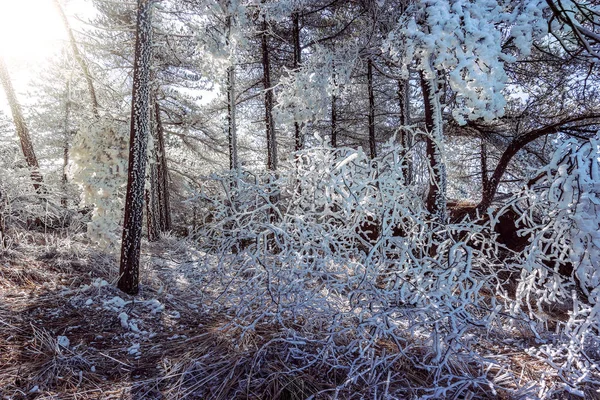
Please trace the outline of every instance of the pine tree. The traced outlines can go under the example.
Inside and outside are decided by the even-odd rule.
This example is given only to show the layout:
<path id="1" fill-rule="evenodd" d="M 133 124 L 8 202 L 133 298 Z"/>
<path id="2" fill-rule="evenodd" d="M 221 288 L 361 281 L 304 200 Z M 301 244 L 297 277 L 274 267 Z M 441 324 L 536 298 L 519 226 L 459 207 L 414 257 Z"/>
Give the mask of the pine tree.
<path id="1" fill-rule="evenodd" d="M 150 66 L 152 50 L 151 45 L 151 0 L 138 0 L 135 53 L 133 81 L 128 179 L 121 251 L 119 289 L 129 294 L 137 294 L 139 289 L 139 263 L 144 203 L 144 193 L 147 143 L 150 131 Z"/>
<path id="2" fill-rule="evenodd" d="M 39 193 L 43 191 L 42 185 L 43 179 L 39 169 L 39 164 L 33 146 L 27 125 L 24 118 L 20 103 L 18 102 L 7 67 L 3 58 L 0 55 L 0 81 L 4 89 L 12 114 L 18 137 L 19 137 L 22 151 L 28 166 L 31 170 L 31 176 L 35 190 Z"/>

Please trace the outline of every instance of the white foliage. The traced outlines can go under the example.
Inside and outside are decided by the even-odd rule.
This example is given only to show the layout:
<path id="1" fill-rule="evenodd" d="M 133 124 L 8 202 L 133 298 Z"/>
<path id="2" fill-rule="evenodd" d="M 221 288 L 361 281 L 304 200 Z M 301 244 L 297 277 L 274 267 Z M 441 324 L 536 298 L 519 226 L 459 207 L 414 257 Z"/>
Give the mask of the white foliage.
<path id="1" fill-rule="evenodd" d="M 532 228 L 533 237 L 528 255 L 526 267 L 532 271 L 544 264 L 550 269 L 557 270 L 561 264 L 571 263 L 573 271 L 572 277 L 577 279 L 570 284 L 576 284 L 592 304 L 600 301 L 600 270 L 600 146 L 599 138 L 595 137 L 583 143 L 572 140 L 565 141 L 555 153 L 550 163 L 538 172 L 538 180 L 531 189 L 524 192 L 530 205 L 524 217 Z M 557 283 L 547 295 L 553 298 L 570 297 L 570 289 L 559 290 L 561 286 Z"/>
<path id="2" fill-rule="evenodd" d="M 514 202 L 525 208 L 521 220 L 525 227 L 521 233 L 529 236 L 530 242 L 519 261 L 523 267 L 516 291 L 515 311 L 522 309 L 532 317 L 544 321 L 546 312 L 556 307 L 568 311 L 568 318 L 556 329 L 567 339 L 549 343 L 541 348 L 529 351 L 559 369 L 559 375 L 567 390 L 577 392 L 577 384 L 586 380 L 597 368 L 588 355 L 590 351 L 595 351 L 600 330 L 600 140 L 597 136 L 582 143 L 575 140 L 566 140 L 559 146 L 550 163 L 539 171 L 532 186 L 514 198 Z"/>
<path id="3" fill-rule="evenodd" d="M 275 110 L 277 117 L 284 123 L 314 121 L 325 117 L 331 102 L 331 95 L 339 96 L 343 90 L 343 85 L 348 84 L 358 56 L 358 50 L 350 47 L 341 46 L 335 50 L 322 47 L 316 47 L 310 57 L 304 62 L 298 71 L 290 71 L 288 75 L 281 78 L 278 87 L 278 103 Z"/>
<path id="4" fill-rule="evenodd" d="M 485 298 L 482 289 L 503 293 L 495 274 L 497 266 L 489 243 L 482 239 L 486 226 L 443 226 L 430 223 L 420 196 L 403 184 L 399 146 L 390 142 L 384 146 L 380 156 L 373 160 L 361 150 L 344 148 L 332 149 L 321 141 L 320 145 L 298 153 L 298 169 L 290 174 L 282 173 L 276 182 L 246 173 L 231 177 L 215 177 L 215 182 L 225 190 L 225 196 L 215 198 L 214 191 L 199 197 L 212 217 L 198 234 L 204 244 L 227 253 L 232 249 L 239 254 L 235 262 L 223 260 L 216 272 L 227 287 L 227 297 L 220 301 L 219 307 L 235 308 L 235 323 L 250 333 L 256 324 L 271 321 L 288 327 L 290 335 L 288 344 L 294 347 L 293 357 L 337 366 L 348 372 L 348 380 L 337 389 L 346 390 L 360 381 L 373 390 L 383 390 L 386 381 L 368 377 L 375 361 L 377 374 L 386 374 L 407 358 L 434 376 L 432 398 L 440 398 L 458 382 L 472 388 L 493 384 L 489 381 L 476 379 L 466 369 L 459 374 L 453 373 L 472 360 L 473 331 L 488 329 L 503 308 L 502 300 Z M 379 341 L 395 343 L 395 354 L 382 354 L 377 351 Z M 303 332 L 293 331 L 291 320 L 306 320 Z M 282 206 L 272 205 L 273 193 L 281 193 Z M 320 349 L 317 354 L 310 352 L 314 345 Z M 400 391 L 389 398 L 403 398 Z M 235 183 L 232 188 L 229 183 L 232 177 Z"/>
<path id="5" fill-rule="evenodd" d="M 430 0 L 419 2 L 412 6 L 412 13 L 407 17 L 402 17 L 394 31 L 390 33 L 384 46 L 389 52 L 404 68 L 404 74 L 408 76 L 408 67 L 414 63 L 430 79 L 439 74 L 446 77 L 451 89 L 457 94 L 458 107 L 452 113 L 457 122 L 463 124 L 469 119 L 483 118 L 489 120 L 502 115 L 506 101 L 502 91 L 507 80 L 503 62 L 515 60 L 502 46 L 507 33 L 513 37 L 515 46 L 524 55 L 529 54 L 533 40 L 546 32 L 542 16 L 543 6 L 540 0 L 515 2 L 508 0 L 455 1 L 443 0 Z"/>
<path id="6" fill-rule="evenodd" d="M 72 164 L 71 169 L 73 181 L 80 185 L 82 192 L 82 204 L 94 207 L 92 219 L 88 226 L 88 237 L 103 247 L 115 247 L 119 240 L 127 178 L 128 152 L 128 139 L 127 130 L 110 119 L 102 118 L 82 125 L 75 138 L 71 153 Z"/>

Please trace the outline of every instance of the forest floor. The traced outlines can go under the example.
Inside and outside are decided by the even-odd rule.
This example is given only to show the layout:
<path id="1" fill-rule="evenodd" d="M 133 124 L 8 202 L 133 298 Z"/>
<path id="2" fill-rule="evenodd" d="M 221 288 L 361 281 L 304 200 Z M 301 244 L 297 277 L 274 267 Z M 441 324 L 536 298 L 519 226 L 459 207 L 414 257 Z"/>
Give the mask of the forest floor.
<path id="1" fill-rule="evenodd" d="M 159 242 L 143 246 L 140 294 L 134 298 L 116 290 L 113 280 L 118 265 L 115 257 L 93 250 L 82 238 L 28 232 L 20 234 L 10 249 L 0 254 L 0 395 L 5 399 L 169 399 L 233 398 L 256 398 L 306 399 L 313 393 L 327 389 L 326 379 L 343 381 L 343 377 L 323 377 L 317 369 L 305 368 L 286 375 L 289 364 L 277 350 L 280 328 L 274 325 L 256 326 L 253 335 L 247 335 L 232 322 L 236 316 L 211 306 L 230 288 L 206 275 L 206 265 L 221 262 L 174 238 L 164 238 Z M 495 348 L 486 348 L 490 358 L 497 357 L 510 365 L 520 380 L 521 389 L 528 386 L 527 381 L 539 382 L 545 374 L 553 378 L 547 365 L 524 351 L 525 343 L 532 339 L 524 334 L 523 338 L 514 338 Z M 421 371 L 406 366 L 404 374 L 414 382 L 426 384 L 428 377 Z M 490 394 L 490 398 L 510 398 L 506 393 Z M 535 398 L 532 383 L 530 395 L 520 398 Z M 594 397 L 597 393 L 590 391 L 587 395 Z M 328 394 L 316 398 L 331 398 Z"/>

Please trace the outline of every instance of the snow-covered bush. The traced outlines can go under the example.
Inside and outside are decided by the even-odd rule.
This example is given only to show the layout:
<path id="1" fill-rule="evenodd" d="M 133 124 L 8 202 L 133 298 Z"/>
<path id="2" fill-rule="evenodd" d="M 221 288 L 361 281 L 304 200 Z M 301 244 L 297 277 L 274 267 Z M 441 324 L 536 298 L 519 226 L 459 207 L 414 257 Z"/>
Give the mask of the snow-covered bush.
<path id="1" fill-rule="evenodd" d="M 412 188 L 403 184 L 399 145 L 389 142 L 373 161 L 361 149 L 332 148 L 324 144 L 299 152 L 297 170 L 281 173 L 277 180 L 245 173 L 232 182 L 229 176 L 214 177 L 210 195 L 199 197 L 211 215 L 197 236 L 199 240 L 223 255 L 215 279 L 228 288 L 214 307 L 233 310 L 235 326 L 249 335 L 262 323 L 275 323 L 285 328 L 286 336 L 280 339 L 290 346 L 290 358 L 301 365 L 329 365 L 346 376 L 334 390 L 338 393 L 348 393 L 360 385 L 371 393 L 388 393 L 391 398 L 403 398 L 416 389 L 420 394 L 438 398 L 462 391 L 501 390 L 503 385 L 483 378 L 482 371 L 491 365 L 489 360 L 478 358 L 473 348 L 488 331 L 502 316 L 507 308 L 505 290 L 496 274 L 499 265 L 488 224 L 438 225 L 430 221 L 421 199 Z M 399 371 L 408 363 L 428 382 L 414 382 Z M 224 195 L 215 197 L 214 192 L 219 187 Z M 392 385 L 384 376 L 395 376 Z"/>
<path id="2" fill-rule="evenodd" d="M 92 220 L 88 225 L 88 237 L 103 247 L 109 247 L 118 244 L 127 181 L 128 145 L 127 130 L 109 118 L 91 119 L 88 124 L 82 124 L 77 134 L 71 151 L 73 180 L 81 186 L 83 205 L 93 206 Z"/>
<path id="3" fill-rule="evenodd" d="M 522 269 L 516 290 L 516 301 L 512 310 L 515 315 L 522 313 L 535 320 L 544 322 L 554 313 L 561 321 L 554 329 L 560 335 L 539 349 L 531 349 L 531 353 L 548 361 L 559 370 L 558 374 L 566 388 L 581 394 L 577 385 L 586 381 L 597 367 L 590 356 L 590 343 L 597 343 L 600 331 L 600 140 L 597 136 L 585 141 L 567 140 L 560 144 L 550 163 L 539 171 L 524 190 L 514 197 L 512 204 L 516 204 L 523 210 L 520 222 L 523 228 L 520 233 L 529 239 L 529 243 L 517 261 Z"/>

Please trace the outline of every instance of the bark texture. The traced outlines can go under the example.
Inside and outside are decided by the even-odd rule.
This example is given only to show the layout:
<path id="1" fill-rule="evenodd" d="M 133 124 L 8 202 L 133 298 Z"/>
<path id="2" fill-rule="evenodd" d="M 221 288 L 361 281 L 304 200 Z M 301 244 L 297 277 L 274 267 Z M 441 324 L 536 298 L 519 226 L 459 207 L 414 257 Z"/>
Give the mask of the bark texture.
<path id="1" fill-rule="evenodd" d="M 227 116 L 228 126 L 228 135 L 229 157 L 230 170 L 237 170 L 239 166 L 238 158 L 237 139 L 236 114 L 235 76 L 235 66 L 232 64 L 227 70 L 227 108 L 228 112 Z M 230 44 L 230 39 L 232 19 L 229 15 L 226 22 L 228 31 L 226 43 L 229 47 Z"/>
<path id="2" fill-rule="evenodd" d="M 67 81 L 65 89 L 65 111 L 63 125 L 63 136 L 64 134 L 63 143 L 63 165 L 62 178 L 61 180 L 63 193 L 65 193 L 61 200 L 61 204 L 65 207 L 69 206 L 68 205 L 68 200 L 66 196 L 68 180 L 67 171 L 69 161 L 70 141 L 71 132 L 70 131 L 69 124 L 71 104 L 70 95 L 70 83 L 71 82 Z"/>
<path id="3" fill-rule="evenodd" d="M 43 180 L 41 173 L 39 171 L 39 166 L 37 158 L 35 154 L 29 131 L 24 118 L 20 104 L 16 96 L 8 70 L 3 58 L 0 55 L 0 80 L 4 89 L 11 111 L 16 129 L 20 142 L 22 151 L 27 164 L 31 171 L 31 176 L 35 190 L 39 193 L 43 190 L 42 186 Z"/>
<path id="4" fill-rule="evenodd" d="M 401 126 L 400 135 L 400 142 L 402 146 L 402 152 L 400 155 L 402 159 L 401 163 L 405 184 L 412 184 L 412 171 L 413 169 L 411 157 L 409 151 L 412 146 L 412 138 L 410 132 L 402 128 L 405 126 L 410 125 L 409 92 L 409 85 L 408 80 L 398 80 L 399 120 Z"/>
<path id="5" fill-rule="evenodd" d="M 441 108 L 436 80 L 428 80 L 421 73 L 421 84 L 423 95 L 426 129 L 428 133 L 426 137 L 426 149 L 429 171 L 429 189 L 426 201 L 426 206 L 429 213 L 441 223 L 445 223 L 447 219 L 446 180 L 446 173 L 442 155 L 443 131 L 441 117 Z"/>
<path id="6" fill-rule="evenodd" d="M 369 105 L 368 122 L 369 138 L 370 156 L 373 160 L 377 155 L 376 147 L 375 128 L 375 106 L 373 84 L 373 68 L 372 61 L 369 57 L 367 64 L 367 77 L 368 93 Z"/>
<path id="7" fill-rule="evenodd" d="M 300 70 L 301 58 L 300 33 L 299 16 L 298 11 L 292 14 L 293 31 L 294 53 L 293 66 L 295 71 Z M 303 147 L 303 140 L 300 123 L 296 120 L 294 123 L 295 137 L 295 151 L 300 151 Z"/>
<path id="8" fill-rule="evenodd" d="M 150 130 L 150 75 L 151 49 L 151 0 L 138 0 L 135 54 L 133 82 L 128 179 L 122 242 L 120 266 L 120 278 L 117 287 L 128 294 L 137 294 L 139 289 L 139 263 L 144 202 L 144 195 L 147 143 Z"/>
<path id="9" fill-rule="evenodd" d="M 172 229 L 171 208 L 170 201 L 169 180 L 168 169 L 164 136 L 164 129 L 162 124 L 161 111 L 159 102 L 155 101 L 154 107 L 155 127 L 156 136 L 154 141 L 156 157 L 156 172 L 158 207 L 159 228 L 161 232 L 166 232 Z"/>
<path id="10" fill-rule="evenodd" d="M 274 104 L 270 73 L 270 65 L 268 41 L 268 25 L 266 19 L 263 19 L 262 26 L 261 42 L 262 46 L 263 85 L 265 93 L 264 95 L 265 107 L 265 122 L 267 146 L 267 169 L 273 171 L 277 170 L 277 151 L 273 113 L 273 108 Z"/>
<path id="11" fill-rule="evenodd" d="M 338 128 L 337 124 L 338 120 L 337 101 L 337 97 L 334 89 L 331 99 L 331 146 L 335 149 L 338 145 Z M 335 68 L 335 62 L 332 63 L 333 73 L 333 82 L 336 89 L 337 89 L 337 74 Z"/>

